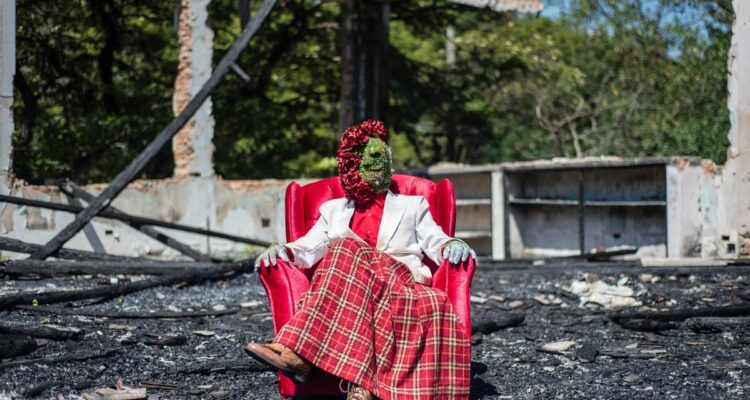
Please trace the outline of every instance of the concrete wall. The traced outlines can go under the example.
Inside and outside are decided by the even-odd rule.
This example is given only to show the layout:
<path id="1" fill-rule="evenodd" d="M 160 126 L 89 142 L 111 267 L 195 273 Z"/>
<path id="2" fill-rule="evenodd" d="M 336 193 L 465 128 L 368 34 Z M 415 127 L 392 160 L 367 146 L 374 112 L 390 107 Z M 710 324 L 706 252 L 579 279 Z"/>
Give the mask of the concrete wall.
<path id="1" fill-rule="evenodd" d="M 12 115 L 13 93 L 13 79 L 15 72 L 15 0 L 1 0 L 0 5 L 0 193 L 7 193 L 7 180 L 11 170 L 13 120 Z"/>
<path id="2" fill-rule="evenodd" d="M 729 69 L 728 84 L 729 92 L 728 107 L 730 111 L 731 128 L 728 136 L 730 143 L 728 154 L 729 158 L 724 169 L 720 200 L 723 214 L 721 224 L 727 228 L 720 234 L 729 238 L 727 246 L 734 246 L 740 255 L 750 256 L 750 3 L 746 0 L 734 0 L 735 21 L 733 27 L 733 34 L 729 57 Z"/>
<path id="3" fill-rule="evenodd" d="M 163 180 L 145 180 L 133 182 L 112 204 L 130 214 L 214 230 L 237 235 L 274 242 L 285 242 L 284 217 L 284 192 L 289 181 L 279 180 L 248 180 L 228 181 L 217 178 L 188 177 Z M 0 203 L 0 235 L 33 243 L 44 243 L 73 219 L 73 215 L 68 213 Z M 92 225 L 98 238 L 108 253 L 135 256 L 156 256 L 168 258 L 180 258 L 178 253 L 122 223 L 104 219 L 95 219 Z M 251 246 L 220 239 L 209 239 L 203 236 L 158 228 L 175 238 L 201 251 L 223 257 L 243 256 L 254 250 Z M 27 186 L 18 181 L 11 190 L 14 196 L 64 203 L 68 203 L 67 198 L 54 186 Z M 95 250 L 90 239 L 81 231 L 64 247 L 86 250 Z M 96 194 L 104 189 L 105 185 L 88 185 L 86 190 Z M 5 252 L 1 256 L 10 257 L 19 257 L 23 255 Z"/>

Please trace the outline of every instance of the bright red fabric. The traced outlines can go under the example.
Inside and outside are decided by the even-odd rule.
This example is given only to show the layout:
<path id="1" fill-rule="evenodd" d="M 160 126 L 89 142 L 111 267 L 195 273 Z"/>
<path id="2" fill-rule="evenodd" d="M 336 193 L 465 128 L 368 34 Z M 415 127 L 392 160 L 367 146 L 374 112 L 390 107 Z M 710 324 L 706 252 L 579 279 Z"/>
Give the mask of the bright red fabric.
<path id="1" fill-rule="evenodd" d="M 374 248 L 376 247 L 378 234 L 382 218 L 387 192 L 383 192 L 376 195 L 373 201 L 368 205 L 355 205 L 355 211 L 350 222 L 350 227 L 353 232 Z"/>
<path id="2" fill-rule="evenodd" d="M 274 341 L 284 344 L 327 373 L 364 387 L 383 400 L 468 400 L 470 386 L 470 364 L 471 350 L 470 339 L 453 312 L 451 303 L 446 294 L 415 282 L 407 266 L 387 255 L 355 239 L 347 238 L 336 243 L 322 260 L 298 311 L 280 331 Z"/>

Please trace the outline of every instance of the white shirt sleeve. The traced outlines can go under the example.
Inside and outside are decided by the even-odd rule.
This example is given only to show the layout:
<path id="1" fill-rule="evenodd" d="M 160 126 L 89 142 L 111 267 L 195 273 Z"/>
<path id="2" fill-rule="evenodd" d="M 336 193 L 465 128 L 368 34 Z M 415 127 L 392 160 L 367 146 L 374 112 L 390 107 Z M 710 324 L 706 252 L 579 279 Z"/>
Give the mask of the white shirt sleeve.
<path id="1" fill-rule="evenodd" d="M 323 258 L 329 249 L 328 224 L 322 212 L 320 216 L 312 228 L 303 236 L 296 240 L 285 245 L 293 253 L 294 259 L 294 264 L 299 268 L 310 268 Z"/>
<path id="2" fill-rule="evenodd" d="M 447 242 L 454 239 L 445 234 L 441 227 L 434 221 L 429 209 L 429 204 L 423 196 L 419 202 L 416 220 L 416 237 L 421 249 L 427 257 L 434 261 L 437 265 L 441 265 L 443 261 L 442 253 L 441 249 Z"/>

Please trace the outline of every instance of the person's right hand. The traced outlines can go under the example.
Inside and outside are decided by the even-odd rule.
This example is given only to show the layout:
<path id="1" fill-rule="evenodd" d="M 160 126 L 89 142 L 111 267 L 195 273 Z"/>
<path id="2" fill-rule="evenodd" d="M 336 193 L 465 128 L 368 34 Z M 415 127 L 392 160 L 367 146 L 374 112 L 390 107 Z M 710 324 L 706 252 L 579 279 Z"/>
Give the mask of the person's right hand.
<path id="1" fill-rule="evenodd" d="M 276 266 L 277 262 L 277 257 L 289 263 L 289 258 L 287 254 L 287 250 L 285 246 L 278 244 L 273 244 L 268 248 L 256 258 L 255 263 L 255 268 L 258 268 L 262 264 L 269 268 L 272 266 Z"/>

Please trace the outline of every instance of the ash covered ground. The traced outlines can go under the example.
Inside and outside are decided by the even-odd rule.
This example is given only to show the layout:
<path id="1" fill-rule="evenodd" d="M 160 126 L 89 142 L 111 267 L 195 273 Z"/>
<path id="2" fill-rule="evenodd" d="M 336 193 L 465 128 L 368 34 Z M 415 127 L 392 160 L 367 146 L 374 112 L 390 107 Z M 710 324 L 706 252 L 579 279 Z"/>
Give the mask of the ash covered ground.
<path id="1" fill-rule="evenodd" d="M 565 291 L 573 281 L 602 281 L 614 287 L 632 288 L 634 300 L 642 303 L 626 310 L 657 310 L 712 307 L 745 302 L 736 294 L 750 292 L 749 269 L 724 274 L 720 268 L 707 273 L 677 273 L 628 265 L 605 267 L 584 264 L 508 269 L 484 263 L 476 273 L 473 288 L 473 322 L 478 325 L 525 313 L 524 324 L 474 336 L 472 399 L 744 399 L 750 397 L 750 332 L 741 326 L 714 332 L 697 332 L 683 326 L 655 333 L 626 330 L 606 317 L 611 311 L 595 304 L 581 305 L 580 298 Z M 83 352 L 116 351 L 102 358 L 9 366 L 0 363 L 0 398 L 79 398 L 85 392 L 114 385 L 118 377 L 130 388 L 145 383 L 149 395 L 162 399 L 277 399 L 276 374 L 250 361 L 241 350 L 248 341 L 269 341 L 272 337 L 272 326 L 264 292 L 255 274 L 244 274 L 232 279 L 186 287 L 165 287 L 147 290 L 102 303 L 79 302 L 74 309 L 83 311 L 148 313 L 154 311 L 237 310 L 224 316 L 171 319 L 129 319 L 39 313 L 23 310 L 1 311 L 2 322 L 55 324 L 83 328 L 85 333 L 80 340 L 57 341 L 36 339 L 38 347 L 34 352 L 2 363 Z M 0 280 L 0 295 L 26 290 L 56 290 L 108 284 L 100 277 L 55 278 L 36 280 L 20 280 L 7 277 Z M 562 341 L 562 349 L 545 352 L 543 346 Z"/>

